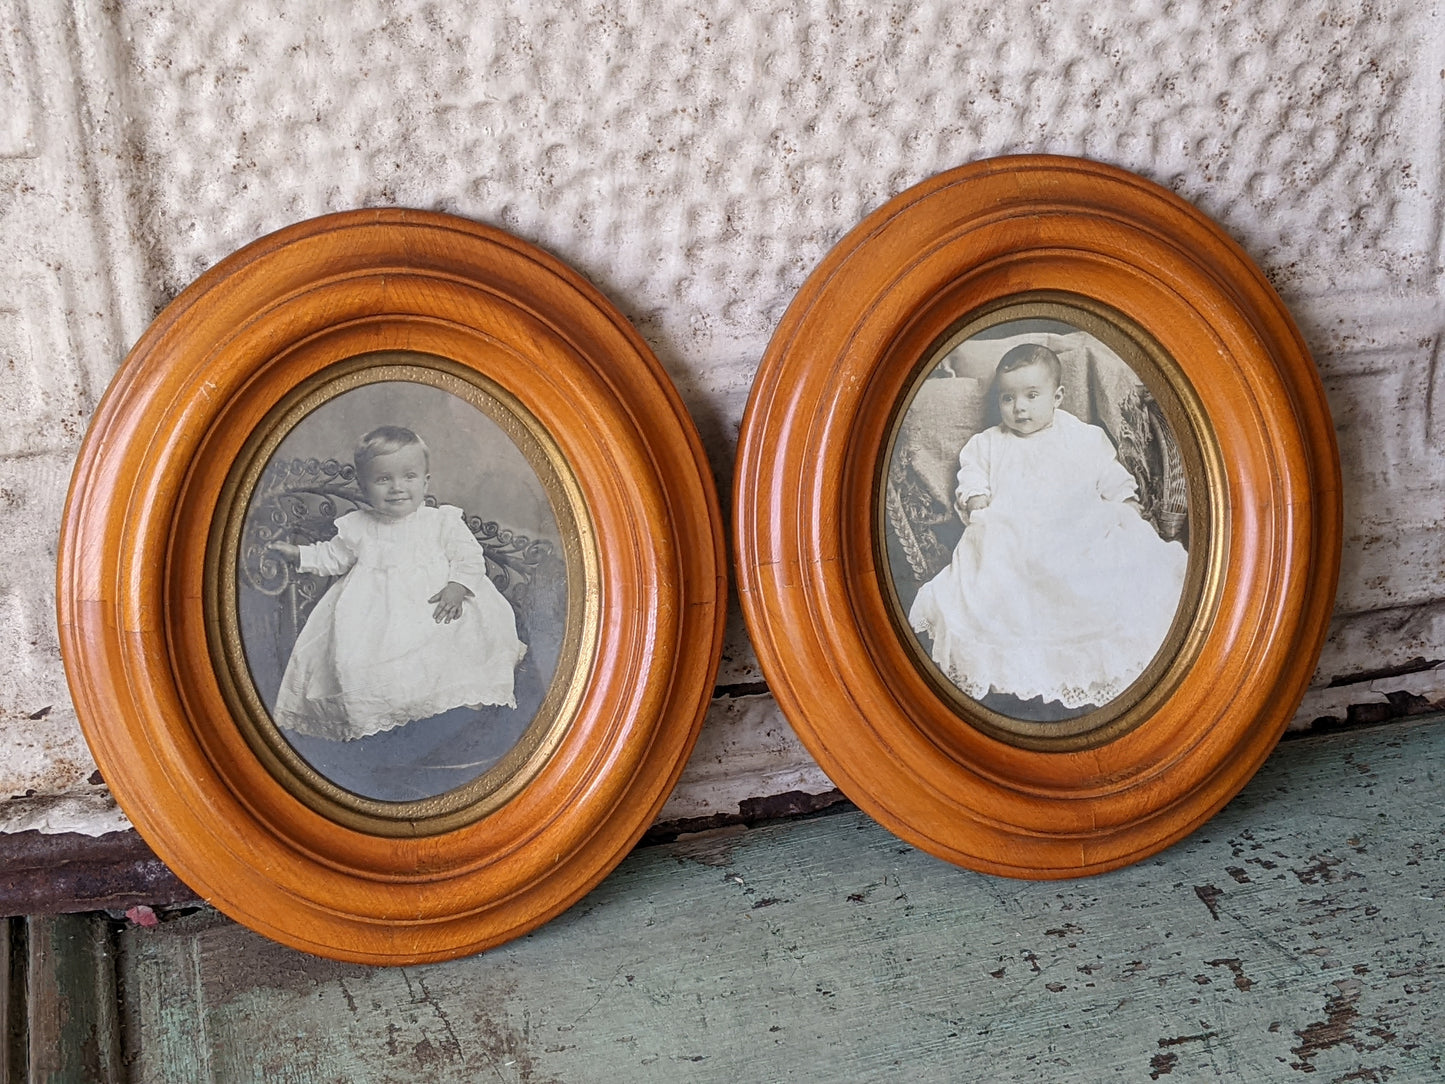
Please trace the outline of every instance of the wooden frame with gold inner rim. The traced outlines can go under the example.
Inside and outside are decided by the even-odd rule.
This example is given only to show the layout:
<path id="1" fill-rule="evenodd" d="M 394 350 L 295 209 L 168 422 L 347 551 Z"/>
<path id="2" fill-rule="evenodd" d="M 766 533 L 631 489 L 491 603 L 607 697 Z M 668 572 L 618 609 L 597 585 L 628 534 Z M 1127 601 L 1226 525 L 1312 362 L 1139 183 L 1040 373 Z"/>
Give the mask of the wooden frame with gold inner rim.
<path id="1" fill-rule="evenodd" d="M 1114 868 L 1142 858 L 1192 831 L 1237 792 L 1273 747 L 1303 694 L 1325 635 L 1338 573 L 1341 526 L 1338 456 L 1318 374 L 1285 307 L 1248 257 L 1201 213 L 1168 192 L 1125 171 L 1081 160 L 1040 156 L 987 160 L 933 178 L 895 198 L 851 231 L 812 274 L 785 315 L 760 366 L 741 434 L 735 491 L 737 575 L 744 612 L 769 685 L 810 752 L 850 798 L 900 836 L 939 856 L 977 870 L 1019 877 L 1064 877 Z M 1156 660 L 1117 703 L 1063 733 L 1002 719 L 950 687 L 908 635 L 881 546 L 882 484 L 892 435 L 917 383 L 948 343 L 1004 313 L 1061 305 L 1077 324 L 1114 338 L 1169 414 L 1187 464 L 1192 542 L 1184 603 Z"/>
<path id="2" fill-rule="evenodd" d="M 636 332 L 599 293 L 565 265 L 501 231 L 435 213 L 380 209 L 306 221 L 253 243 L 212 269 L 168 306 L 131 352 L 97 411 L 76 467 L 62 532 L 58 587 L 62 649 L 80 721 L 113 794 L 151 846 L 201 896 L 261 933 L 310 952 L 371 963 L 402 964 L 477 952 L 527 931 L 569 906 L 611 870 L 651 822 L 681 771 L 710 698 L 719 655 L 725 578 L 716 498 L 697 435 L 670 381 Z M 556 470 L 553 506 L 569 516 L 567 634 L 574 672 L 561 675 L 546 711 L 499 772 L 420 806 L 351 801 L 286 761 L 237 693 L 227 664 L 224 555 L 250 472 L 306 401 L 400 358 L 402 371 L 376 373 L 443 384 L 491 409 Z"/>

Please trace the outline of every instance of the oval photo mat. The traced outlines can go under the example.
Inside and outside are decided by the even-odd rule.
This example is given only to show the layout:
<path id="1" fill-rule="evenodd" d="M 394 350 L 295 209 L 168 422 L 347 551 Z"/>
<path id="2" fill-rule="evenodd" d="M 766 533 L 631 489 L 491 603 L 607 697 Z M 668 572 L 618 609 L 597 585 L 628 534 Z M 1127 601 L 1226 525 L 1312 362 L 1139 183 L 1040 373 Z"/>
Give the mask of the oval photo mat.
<path id="1" fill-rule="evenodd" d="M 741 434 L 734 495 L 741 605 L 768 683 L 804 744 L 850 799 L 909 842 L 960 865 L 1013 877 L 1064 877 L 1112 869 L 1147 856 L 1190 832 L 1233 796 L 1270 752 L 1304 692 L 1326 631 L 1338 571 L 1341 528 L 1338 457 L 1318 374 L 1284 306 L 1247 256 L 1199 211 L 1141 177 L 1083 160 L 1039 156 L 987 160 L 936 177 L 890 201 L 852 231 L 810 276 L 781 323 L 759 368 Z M 1034 389 L 1079 424 L 1052 450 L 1026 415 L 1007 425 L 997 369 L 1007 348 L 1044 346 L 1060 360 L 1057 387 L 1046 358 L 1007 367 L 1010 388 Z M 1091 670 L 1061 663 L 1059 646 L 1080 621 L 1092 623 Z M 980 487 L 1000 502 L 967 508 L 968 475 L 980 435 L 990 444 Z M 1144 636 L 1135 627 L 1140 597 L 1153 598 Z M 1128 602 L 1110 595 L 1136 565 Z M 1098 670 L 1096 689 L 1075 687 Z"/>
<path id="2" fill-rule="evenodd" d="M 898 405 L 882 462 L 877 499 L 879 567 L 898 632 L 928 679 L 979 729 L 1027 748 L 1066 749 L 1101 744 L 1143 720 L 1134 707 L 1166 676 L 1195 616 L 1205 612 L 1211 499 L 1202 449 L 1214 441 L 1178 365 L 1119 315 L 1043 293 L 972 315 L 926 352 L 919 373 Z M 1008 366 L 1036 397 L 1019 433 L 1002 417 L 997 375 Z M 965 487 L 983 507 L 970 515 Z"/>
<path id="3" fill-rule="evenodd" d="M 282 783 L 317 810 L 371 831 L 414 834 L 422 824 L 438 831 L 509 786 L 542 745 L 555 745 L 566 707 L 592 668 L 584 601 L 595 548 L 574 478 L 555 444 L 514 399 L 481 377 L 438 357 L 396 351 L 341 360 L 281 402 L 237 460 L 213 534 L 215 569 L 207 573 L 213 658 L 228 671 L 235 693 L 232 710 Z M 424 502 L 435 514 L 418 510 L 395 524 L 376 515 L 356 459 L 364 437 L 396 440 L 396 429 L 417 439 L 425 461 Z M 351 570 L 304 571 L 269 547 L 283 543 L 335 548 L 343 516 L 372 548 Z M 441 622 L 431 600 L 448 580 L 440 570 L 406 595 L 385 585 L 448 557 L 461 561 L 472 579 L 460 617 Z M 366 671 L 368 698 L 343 697 L 338 670 Z M 441 526 L 419 532 L 412 523 L 425 515 Z M 426 552 L 442 540 L 461 554 Z"/>
<path id="4" fill-rule="evenodd" d="M 76 466 L 62 531 L 58 589 L 63 657 L 83 730 L 117 800 L 157 854 L 202 897 L 250 928 L 299 949 L 368 964 L 405 964 L 475 953 L 531 930 L 581 897 L 616 865 L 651 823 L 682 770 L 709 702 L 720 654 L 725 570 L 717 498 L 696 431 L 661 365 L 615 307 L 566 265 L 501 231 L 442 214 L 380 209 L 303 221 L 238 251 L 180 294 L 134 347 L 99 406 Z M 381 649 L 445 675 L 470 671 L 462 655 L 421 637 L 467 620 L 490 597 L 480 640 L 504 656 L 482 689 L 467 685 L 458 708 L 416 700 L 401 666 L 363 703 L 354 677 L 382 671 Z M 345 684 L 340 719 L 282 704 L 287 669 L 318 610 L 332 646 L 302 660 Z M 301 575 L 299 557 L 269 544 L 324 547 L 331 566 Z M 409 609 L 405 621 L 352 619 L 399 598 Z M 370 535 L 393 526 L 421 533 L 388 550 Z M 356 473 L 357 448 L 384 426 L 412 432 L 379 436 Z M 328 691 L 301 681 L 302 703 L 327 700 Z M 364 574 L 384 586 L 353 590 Z"/>

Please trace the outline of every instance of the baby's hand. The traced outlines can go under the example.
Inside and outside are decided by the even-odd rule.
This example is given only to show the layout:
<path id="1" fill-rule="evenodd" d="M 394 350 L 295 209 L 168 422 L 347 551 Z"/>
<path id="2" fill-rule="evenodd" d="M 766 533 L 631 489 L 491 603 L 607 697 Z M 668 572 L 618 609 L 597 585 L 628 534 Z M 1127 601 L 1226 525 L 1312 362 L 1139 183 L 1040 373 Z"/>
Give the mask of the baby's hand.
<path id="1" fill-rule="evenodd" d="M 269 543 L 265 547 L 267 551 L 275 552 L 293 564 L 299 563 L 300 554 L 298 546 L 284 542 L 274 541 Z"/>
<path id="2" fill-rule="evenodd" d="M 991 498 L 984 494 L 976 494 L 969 497 L 966 502 L 956 502 L 956 508 L 961 519 L 965 525 L 969 522 L 970 516 L 975 512 L 988 506 L 991 502 Z"/>
<path id="3" fill-rule="evenodd" d="M 428 603 L 435 603 L 434 620 L 438 623 L 449 623 L 461 617 L 463 601 L 472 595 L 471 591 L 463 585 L 450 580 L 438 593 L 428 599 Z"/>

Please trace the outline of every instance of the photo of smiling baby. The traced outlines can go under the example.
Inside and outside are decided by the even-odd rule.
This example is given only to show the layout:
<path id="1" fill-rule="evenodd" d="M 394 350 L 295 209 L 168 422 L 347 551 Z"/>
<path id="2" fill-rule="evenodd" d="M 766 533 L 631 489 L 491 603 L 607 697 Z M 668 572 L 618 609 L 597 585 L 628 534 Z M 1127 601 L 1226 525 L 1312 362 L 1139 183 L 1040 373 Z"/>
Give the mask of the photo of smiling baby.
<path id="1" fill-rule="evenodd" d="M 353 740 L 460 707 L 515 706 L 514 672 L 526 649 L 517 636 L 514 612 L 487 574 L 485 553 L 454 505 L 428 506 L 424 503 L 430 479 L 430 450 L 412 430 L 388 424 L 363 435 L 353 454 L 356 478 L 367 505 L 337 518 L 334 539 L 306 546 L 274 541 L 269 546 L 303 571 L 340 578 L 313 609 L 292 650 L 273 713 L 278 726 L 306 735 L 340 741 Z"/>
<path id="2" fill-rule="evenodd" d="M 536 715 L 557 670 L 567 616 L 567 574 L 556 556 L 564 546 L 548 491 L 527 455 L 499 424 L 466 398 L 419 381 L 382 380 L 338 393 L 301 418 L 279 443 L 252 498 L 244 535 L 238 617 L 251 682 L 276 728 L 301 758 L 335 784 L 364 797 L 396 801 L 431 797 L 462 785 L 497 763 L 520 739 Z"/>
<path id="3" fill-rule="evenodd" d="M 1163 494 L 1141 495 L 1141 483 L 1158 482 L 1141 469 L 1138 476 L 1121 461 L 1120 446 L 1105 425 L 1082 419 L 1065 406 L 1070 377 L 1060 352 L 1069 357 L 1074 382 L 1090 386 L 1073 401 L 1114 422 L 1126 449 L 1134 453 L 1142 418 L 1162 421 L 1137 376 L 1094 338 L 1065 325 L 1047 333 L 998 335 L 967 344 L 974 373 L 984 356 L 997 357 L 990 380 L 958 377 L 962 354 L 924 387 L 917 418 L 974 403 L 976 423 L 961 431 L 956 420 L 942 443 L 954 448 L 949 511 L 962 529 L 941 567 L 915 546 L 916 580 L 907 591 L 907 620 L 935 665 L 961 692 L 1003 715 L 1023 720 L 1054 721 L 1076 717 L 1115 700 L 1146 670 L 1167 637 L 1180 604 L 1188 563 L 1186 545 L 1145 516 L 1145 501 L 1162 524 Z M 894 457 L 916 472 L 927 465 L 918 434 L 905 428 Z M 909 483 L 907 470 L 895 469 L 891 481 L 900 490 Z"/>

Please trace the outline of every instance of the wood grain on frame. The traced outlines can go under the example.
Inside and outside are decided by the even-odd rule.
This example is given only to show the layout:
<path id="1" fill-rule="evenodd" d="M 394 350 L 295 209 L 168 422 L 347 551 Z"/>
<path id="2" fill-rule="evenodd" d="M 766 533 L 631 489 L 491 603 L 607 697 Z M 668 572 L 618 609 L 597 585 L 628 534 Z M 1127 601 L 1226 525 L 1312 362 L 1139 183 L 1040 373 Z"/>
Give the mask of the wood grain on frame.
<path id="1" fill-rule="evenodd" d="M 1338 456 L 1318 372 L 1283 304 L 1248 256 L 1205 216 L 1167 191 L 1125 171 L 1076 159 L 1019 156 L 981 162 L 932 178 L 877 210 L 840 242 L 805 283 L 777 330 L 760 367 L 742 429 L 735 487 L 737 576 L 744 613 L 769 684 L 807 747 L 848 796 L 899 835 L 941 857 L 977 870 L 1018 877 L 1064 877 L 1116 868 L 1153 853 L 1198 827 L 1239 790 L 1273 748 L 1305 689 L 1326 632 L 1339 567 L 1341 516 Z M 1120 316 L 1176 365 L 1180 389 L 1192 399 L 1204 451 L 1199 486 L 1210 504 L 1206 584 L 1165 675 L 1134 709 L 1143 714 L 1089 748 L 1030 747 L 1003 739 L 939 692 L 901 640 L 880 567 L 877 529 L 880 470 L 897 405 L 948 332 L 989 308 L 1041 294 Z"/>
<path id="2" fill-rule="evenodd" d="M 261 239 L 214 267 L 161 314 L 127 358 L 96 414 L 77 465 L 64 523 L 59 564 L 60 631 L 72 692 L 87 737 L 118 801 L 152 847 L 198 894 L 256 930 L 298 948 L 359 962 L 403 964 L 479 951 L 525 932 L 573 903 L 616 864 L 653 820 L 692 748 L 718 665 L 725 572 L 716 496 L 696 433 L 672 385 L 638 334 L 596 290 L 559 261 L 498 230 L 424 211 L 376 210 L 326 216 Z M 582 598 L 595 648 L 585 683 L 555 748 L 500 808 L 448 830 L 410 838 L 349 828 L 298 800 L 258 758 L 228 709 L 206 643 L 206 547 L 231 464 L 257 425 L 289 391 L 338 361 L 375 351 L 417 351 L 472 368 L 513 396 L 554 440 L 580 491 L 597 557 Z"/>

